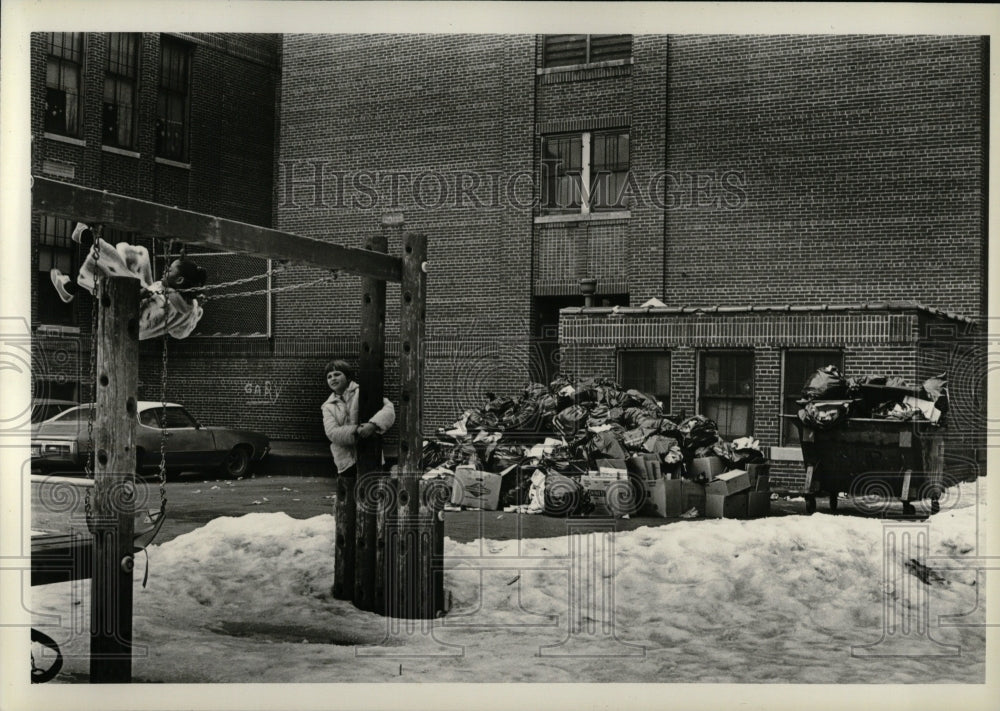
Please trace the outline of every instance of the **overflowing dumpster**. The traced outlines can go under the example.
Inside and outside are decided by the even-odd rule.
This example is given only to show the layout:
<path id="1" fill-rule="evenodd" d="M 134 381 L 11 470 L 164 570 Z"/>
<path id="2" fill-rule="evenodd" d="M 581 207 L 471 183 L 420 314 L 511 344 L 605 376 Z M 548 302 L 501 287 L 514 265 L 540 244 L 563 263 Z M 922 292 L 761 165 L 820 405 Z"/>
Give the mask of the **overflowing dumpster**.
<path id="1" fill-rule="evenodd" d="M 841 493 L 849 495 L 864 509 L 882 512 L 893 498 L 902 501 L 904 514 L 915 514 L 914 501 L 929 501 L 932 514 L 938 511 L 940 494 L 947 485 L 943 471 L 944 453 L 944 413 L 948 410 L 944 375 L 929 379 L 919 388 L 885 382 L 886 378 L 858 383 L 844 380 L 832 365 L 816 372 L 803 390 L 803 407 L 797 415 L 782 415 L 793 421 L 799 433 L 806 477 L 802 493 L 808 513 L 815 511 L 817 497 L 828 497 L 831 510 L 835 510 Z M 827 400 L 832 394 L 840 397 Z"/>

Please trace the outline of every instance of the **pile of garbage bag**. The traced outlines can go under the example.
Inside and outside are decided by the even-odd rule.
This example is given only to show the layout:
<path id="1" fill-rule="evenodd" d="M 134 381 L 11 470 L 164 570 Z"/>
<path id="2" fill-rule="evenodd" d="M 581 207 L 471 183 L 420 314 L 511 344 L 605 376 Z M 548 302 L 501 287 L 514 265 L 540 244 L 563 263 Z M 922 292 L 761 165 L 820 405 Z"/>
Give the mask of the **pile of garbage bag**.
<path id="1" fill-rule="evenodd" d="M 849 418 L 872 418 L 902 421 L 916 419 L 938 426 L 944 426 L 948 405 L 947 380 L 945 373 L 926 379 L 921 386 L 914 386 L 898 376 L 868 375 L 861 378 L 845 378 L 836 366 L 827 364 L 809 377 L 803 387 L 798 416 L 803 423 L 815 429 L 830 429 L 842 424 Z"/>
<path id="2" fill-rule="evenodd" d="M 702 415 L 687 416 L 666 414 L 656 398 L 634 389 L 625 389 L 609 378 L 593 377 L 572 382 L 562 376 L 548 385 L 530 382 L 515 398 L 485 393 L 483 406 L 466 410 L 450 427 L 441 428 L 423 444 L 424 478 L 451 477 L 459 466 L 503 475 L 499 506 L 513 506 L 524 512 L 558 515 L 585 515 L 594 509 L 580 478 L 597 469 L 598 460 L 623 460 L 642 452 L 654 454 L 664 469 L 679 477 L 686 475 L 686 464 L 699 457 L 719 456 L 729 469 L 764 460 L 757 441 L 749 437 L 727 443 L 719 434 L 715 422 Z"/>

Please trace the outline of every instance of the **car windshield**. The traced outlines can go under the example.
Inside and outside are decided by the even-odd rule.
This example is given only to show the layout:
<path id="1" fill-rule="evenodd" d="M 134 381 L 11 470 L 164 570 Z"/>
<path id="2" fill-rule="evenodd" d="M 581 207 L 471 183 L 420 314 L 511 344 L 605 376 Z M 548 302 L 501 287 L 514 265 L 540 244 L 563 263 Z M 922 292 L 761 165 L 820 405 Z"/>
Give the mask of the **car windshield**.
<path id="1" fill-rule="evenodd" d="M 83 422 L 88 421 L 91 405 L 82 405 L 84 406 L 75 407 L 65 411 L 48 420 L 50 422 L 60 422 L 64 423 Z"/>

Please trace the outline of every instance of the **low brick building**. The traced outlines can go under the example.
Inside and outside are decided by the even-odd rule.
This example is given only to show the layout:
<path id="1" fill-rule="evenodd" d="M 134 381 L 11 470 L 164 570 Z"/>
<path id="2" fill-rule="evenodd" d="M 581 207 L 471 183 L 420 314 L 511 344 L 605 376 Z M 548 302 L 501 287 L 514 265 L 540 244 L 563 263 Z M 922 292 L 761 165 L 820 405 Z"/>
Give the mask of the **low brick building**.
<path id="1" fill-rule="evenodd" d="M 982 335 L 974 320 L 907 301 L 821 306 L 663 307 L 566 308 L 561 311 L 560 341 L 565 371 L 581 377 L 597 372 L 632 381 L 657 396 L 665 410 L 679 418 L 700 412 L 716 421 L 722 435 L 731 439 L 751 434 L 761 442 L 773 464 L 773 479 L 777 485 L 795 488 L 803 481 L 802 456 L 797 428 L 787 416 L 796 416 L 804 382 L 816 369 L 833 363 L 849 378 L 889 374 L 915 385 L 943 372 L 949 374 L 950 408 L 943 434 L 949 471 L 963 475 L 976 475 L 985 461 L 984 383 L 982 379 Z"/>

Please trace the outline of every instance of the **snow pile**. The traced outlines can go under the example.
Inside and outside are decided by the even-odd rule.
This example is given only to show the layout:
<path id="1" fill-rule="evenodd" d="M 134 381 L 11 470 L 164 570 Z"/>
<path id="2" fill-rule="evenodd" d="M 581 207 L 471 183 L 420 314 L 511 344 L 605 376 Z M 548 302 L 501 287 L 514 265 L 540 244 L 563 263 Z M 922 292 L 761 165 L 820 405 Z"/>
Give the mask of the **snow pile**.
<path id="1" fill-rule="evenodd" d="M 984 582 L 963 560 L 983 553 L 977 532 L 986 507 L 974 484 L 962 484 L 939 514 L 924 522 L 896 522 L 842 515 L 784 516 L 749 521 L 703 520 L 613 534 L 592 533 L 558 538 L 446 543 L 446 587 L 452 596 L 452 611 L 442 619 L 393 629 L 387 620 L 332 598 L 334 522 L 329 514 L 302 521 L 277 512 L 221 519 L 150 550 L 150 581 L 145 589 L 138 574 L 134 606 L 134 639 L 139 646 L 133 667 L 135 681 L 180 682 L 500 681 L 817 682 L 983 682 L 985 669 Z M 34 607 L 38 614 L 89 611 L 88 585 L 63 584 L 34 589 Z M 69 652 L 63 680 L 86 680 L 88 637 L 70 634 L 68 622 L 63 629 L 40 625 Z M 963 615 L 963 627 L 939 625 L 939 615 Z M 908 627 L 885 628 L 886 615 Z M 915 547 L 922 540 L 930 547 L 926 558 Z M 886 564 L 886 540 L 897 548 Z"/>

